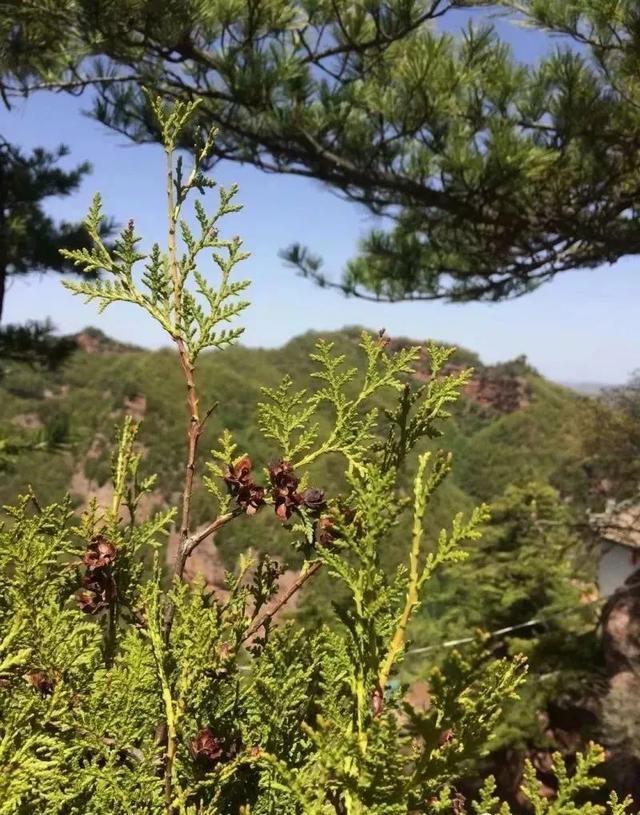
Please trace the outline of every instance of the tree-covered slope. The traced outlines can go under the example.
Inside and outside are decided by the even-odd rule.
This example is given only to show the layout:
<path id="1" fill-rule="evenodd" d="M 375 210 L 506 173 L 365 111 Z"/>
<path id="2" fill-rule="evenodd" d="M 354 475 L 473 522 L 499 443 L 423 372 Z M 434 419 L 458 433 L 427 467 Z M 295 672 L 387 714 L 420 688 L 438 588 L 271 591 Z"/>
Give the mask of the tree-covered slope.
<path id="1" fill-rule="evenodd" d="M 3 464 L 0 499 L 5 504 L 30 483 L 43 502 L 57 499 L 69 489 L 79 505 L 108 481 L 111 439 L 105 432 L 126 412 L 143 421 L 139 439 L 146 452 L 145 469 L 158 474 L 157 502 L 170 497 L 179 487 L 183 464 L 184 393 L 178 365 L 169 350 L 147 351 L 117 344 L 91 329 L 80 336 L 80 348 L 61 369 L 46 373 L 16 364 L 5 366 L 0 385 L 0 437 L 40 437 L 58 444 L 58 450 L 35 450 Z M 454 358 L 454 365 L 472 365 L 477 373 L 447 429 L 443 442 L 455 455 L 454 475 L 431 514 L 432 529 L 452 512 L 463 510 L 480 500 L 489 501 L 501 494 L 508 485 L 537 480 L 554 483 L 562 491 L 567 481 L 564 475 L 578 458 L 578 431 L 584 400 L 567 389 L 548 382 L 520 360 L 491 368 L 483 366 L 475 354 L 460 349 Z M 258 435 L 254 421 L 261 386 L 275 386 L 286 373 L 296 381 L 306 381 L 313 364 L 308 358 L 319 336 L 312 331 L 275 350 L 236 347 L 221 354 L 213 352 L 202 357 L 201 379 L 204 407 L 217 403 L 205 433 L 203 449 L 211 449 L 224 428 L 230 429 L 258 467 L 266 465 L 274 453 Z M 353 365 L 359 364 L 358 329 L 354 328 L 326 336 Z M 342 489 L 338 462 L 326 464 L 315 473 L 318 486 L 334 494 Z M 249 525 L 238 524 L 231 539 L 217 542 L 232 555 L 251 543 Z M 196 522 L 205 522 L 209 516 L 207 493 L 198 489 L 195 504 Z M 279 552 L 277 534 L 272 545 Z M 407 341 L 394 339 L 396 345 Z"/>

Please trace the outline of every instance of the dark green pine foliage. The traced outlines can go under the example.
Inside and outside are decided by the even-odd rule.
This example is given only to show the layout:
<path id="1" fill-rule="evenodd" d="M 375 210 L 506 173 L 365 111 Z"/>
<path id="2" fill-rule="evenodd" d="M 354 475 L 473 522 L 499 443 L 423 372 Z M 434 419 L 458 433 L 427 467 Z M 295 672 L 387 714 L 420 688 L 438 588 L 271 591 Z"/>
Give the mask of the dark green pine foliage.
<path id="1" fill-rule="evenodd" d="M 409 705 L 393 680 L 406 654 L 408 629 L 423 600 L 426 585 L 443 566 L 464 559 L 464 543 L 478 539 L 487 508 L 456 514 L 437 536 L 426 538 L 424 523 L 430 500 L 450 473 L 451 457 L 440 451 L 415 453 L 419 439 L 435 439 L 470 372 L 442 370 L 452 351 L 430 346 L 431 379 L 413 387 L 410 378 L 420 350 L 409 346 L 391 353 L 385 336 L 362 335 L 363 369 L 349 368 L 328 342 L 318 342 L 312 356 L 318 390 L 299 390 L 289 378 L 264 391 L 255 428 L 277 444 L 281 456 L 261 473 L 227 430 L 208 459 L 204 481 L 210 494 L 210 522 L 197 528 L 192 521 L 193 480 L 200 467 L 200 438 L 213 406 L 200 403 L 198 356 L 207 348 L 226 349 L 241 333 L 234 320 L 247 307 L 240 297 L 249 284 L 231 275 L 245 255 L 240 239 L 221 237 L 219 220 L 237 209 L 234 188 L 220 191 L 219 209 L 210 216 L 196 198 L 194 228 L 185 219 L 185 200 L 215 184 L 200 171 L 213 133 L 197 147 L 192 171 L 173 158 L 179 135 L 197 106 L 178 104 L 168 112 L 154 102 L 167 156 L 168 247 L 141 254 L 134 223 L 127 224 L 110 252 L 100 237 L 101 205 L 97 197 L 86 221 L 94 246 L 65 254 L 83 270 L 105 276 L 65 285 L 105 308 L 116 302 L 134 303 L 165 328 L 175 344 L 184 380 L 188 408 L 183 490 L 178 506 L 137 521 L 142 500 L 154 489 L 155 478 L 143 476 L 137 424 L 128 417 L 120 428 L 111 466 L 112 496 L 106 507 L 94 500 L 79 519 L 65 502 L 43 507 L 32 492 L 6 510 L 10 518 L 0 531 L 0 814 L 117 815 L 405 815 L 464 811 L 453 784 L 475 758 L 489 748 L 500 713 L 524 680 L 523 658 L 492 659 L 470 678 L 463 665 L 432 679 L 430 708 L 422 712 Z M 223 527 L 261 513 L 283 528 L 304 559 L 297 580 L 284 594 L 278 588 L 280 568 L 256 542 L 227 576 L 225 593 L 183 576 L 192 553 Z M 523 786 L 538 814 L 599 815 L 603 808 L 580 802 L 601 783 L 590 773 L 603 756 L 591 745 L 570 777 L 559 757 L 556 762 L 559 790 L 556 801 L 545 800 L 530 766 Z M 335 607 L 335 625 L 311 633 L 274 619 L 290 598 L 323 570 L 345 598 Z M 342 495 L 318 489 L 311 478 L 311 464 L 330 455 L 341 460 L 347 488 Z M 410 523 L 399 567 L 389 575 L 381 565 L 380 551 L 387 536 L 406 514 Z M 163 576 L 157 550 L 174 523 L 180 541 L 171 574 Z M 496 799 L 489 778 L 473 811 L 509 813 Z M 212 255 L 220 277 L 217 288 L 197 266 L 202 252 Z M 374 397 L 384 391 L 397 395 L 397 409 L 380 412 Z M 399 489 L 399 472 L 413 458 L 415 475 L 409 491 Z M 319 421 L 319 405 L 328 405 L 334 418 L 328 427 Z M 627 806 L 613 798 L 611 815 L 622 815 Z"/>
<path id="2" fill-rule="evenodd" d="M 61 168 L 60 162 L 69 152 L 62 146 L 52 153 L 39 147 L 27 156 L 15 146 L 0 138 L 0 321 L 2 316 L 6 292 L 12 278 L 48 272 L 68 273 L 74 271 L 74 266 L 61 256 L 60 249 L 77 249 L 89 245 L 89 238 L 82 224 L 57 223 L 44 211 L 47 198 L 68 196 L 77 190 L 83 178 L 90 170 L 90 165 L 85 162 L 70 172 Z M 21 362 L 53 369 L 59 366 L 76 347 L 71 339 L 55 337 L 51 324 L 32 321 L 24 325 L 0 325 L 0 377 L 10 376 L 13 362 Z M 0 437 L 0 467 L 6 456 L 31 448 L 44 446 L 39 442 Z M 107 235 L 111 226 L 105 222 L 101 234 Z"/>
<path id="3" fill-rule="evenodd" d="M 636 371 L 625 385 L 605 390 L 589 404 L 590 409 L 584 418 L 583 468 L 591 490 L 591 504 L 599 511 L 605 510 L 607 497 L 618 501 L 636 498 L 640 487 L 640 371 Z"/>
<path id="4" fill-rule="evenodd" d="M 96 117 L 136 140 L 161 140 L 159 128 L 141 89 L 145 84 L 168 98 L 201 99 L 198 123 L 221 128 L 211 156 L 251 163 L 267 171 L 292 173 L 319 179 L 377 215 L 390 216 L 390 228 L 372 230 L 341 279 L 323 273 L 316 256 L 297 245 L 285 254 L 294 266 L 323 285 L 336 285 L 348 294 L 385 300 L 413 299 L 496 300 L 522 295 L 566 270 L 596 266 L 638 252 L 639 147 L 637 10 L 633 1 L 549 0 L 491 4 L 478 0 L 313 0 L 249 2 L 202 0 L 114 0 L 106 5 L 87 0 L 51 0 L 41 3 L 8 0 L 1 5 L 0 31 L 3 44 L 2 85 L 6 99 L 39 88 L 61 87 L 76 93 L 93 84 Z M 521 22 L 523 13 L 536 24 L 565 39 L 536 65 L 526 65 L 498 37 L 480 13 L 456 36 L 443 32 L 450 18 L 455 28 L 459 10 L 498 5 Z M 184 144 L 192 140 L 193 130 L 185 130 Z"/>
<path id="5" fill-rule="evenodd" d="M 74 266 L 59 253 L 62 248 L 77 249 L 90 245 L 88 236 L 82 224 L 57 223 L 45 212 L 44 203 L 50 197 L 65 197 L 74 193 L 91 168 L 86 162 L 70 171 L 64 170 L 59 161 L 69 153 L 63 145 L 53 152 L 38 147 L 28 156 L 6 140 L 0 140 L 0 319 L 2 314 L 6 288 L 13 277 L 52 271 L 63 273 L 74 272 Z M 36 348 L 40 337 L 35 336 L 32 344 Z M 108 223 L 103 225 L 103 235 L 108 229 Z"/>

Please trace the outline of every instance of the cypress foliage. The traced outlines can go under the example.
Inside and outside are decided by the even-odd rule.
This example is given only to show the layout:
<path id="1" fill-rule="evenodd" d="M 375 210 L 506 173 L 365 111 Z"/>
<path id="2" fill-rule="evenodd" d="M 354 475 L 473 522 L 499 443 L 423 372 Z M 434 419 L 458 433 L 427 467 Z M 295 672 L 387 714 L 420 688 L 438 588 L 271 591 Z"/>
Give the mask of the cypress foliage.
<path id="1" fill-rule="evenodd" d="M 211 522 L 194 530 L 190 508 L 202 430 L 213 407 L 199 404 L 197 360 L 204 348 L 226 348 L 241 332 L 227 325 L 247 306 L 240 298 L 249 283 L 232 279 L 233 268 L 246 256 L 239 238 L 221 238 L 218 220 L 236 210 L 235 188 L 220 191 L 219 209 L 209 216 L 196 198 L 197 235 L 182 216 L 190 194 L 214 185 L 200 170 L 214 134 L 205 136 L 189 172 L 174 154 L 179 136 L 196 106 L 180 104 L 168 111 L 153 101 L 167 155 L 168 242 L 165 253 L 156 246 L 143 256 L 133 222 L 126 226 L 110 251 L 100 239 L 101 203 L 96 198 L 86 222 L 94 247 L 65 253 L 81 269 L 103 277 L 65 284 L 104 308 L 118 302 L 134 303 L 162 325 L 176 345 L 185 382 L 188 408 L 184 485 L 179 511 L 169 510 L 139 521 L 140 500 L 153 488 L 154 478 L 143 475 L 136 423 L 128 418 L 119 430 L 112 461 L 113 498 L 107 508 L 94 502 L 78 520 L 67 501 L 43 508 L 31 492 L 7 510 L 10 518 L 0 532 L 0 811 L 1 815 L 118 813 L 372 815 L 461 812 L 467 809 L 454 784 L 477 755 L 488 748 L 502 708 L 524 680 L 523 659 L 495 659 L 471 675 L 461 660 L 454 669 L 431 676 L 431 704 L 425 712 L 412 708 L 392 681 L 406 653 L 408 628 L 437 569 L 463 559 L 462 544 L 477 539 L 487 508 L 456 516 L 434 541 L 425 541 L 423 522 L 431 498 L 446 478 L 452 462 L 445 453 L 419 454 L 411 496 L 398 489 L 398 473 L 420 439 L 435 436 L 470 372 L 442 373 L 451 350 L 430 347 L 432 377 L 418 388 L 407 380 L 419 351 L 409 347 L 391 354 L 384 335 L 361 337 L 367 361 L 364 371 L 346 368 L 328 343 L 319 342 L 314 353 L 316 390 L 298 391 L 290 380 L 265 391 L 256 426 L 280 445 L 281 457 L 263 472 L 254 471 L 249 453 L 236 449 L 231 433 L 224 433 L 209 460 L 205 482 L 211 494 Z M 272 513 L 274 524 L 284 524 L 305 559 L 297 581 L 284 595 L 278 591 L 279 566 L 265 555 L 244 556 L 228 578 L 225 597 L 217 595 L 200 578 L 188 583 L 183 577 L 190 555 L 220 528 L 259 513 Z M 312 633 L 273 620 L 288 600 L 322 569 L 342 588 L 334 625 Z M 531 767 L 524 787 L 537 813 L 596 814 L 602 809 L 579 801 L 600 782 L 590 773 L 602 757 L 595 746 L 580 757 L 572 777 L 557 759 L 558 797 L 551 803 L 541 795 Z M 405 512 L 413 519 L 403 564 L 389 577 L 380 564 L 380 545 Z M 310 480 L 310 465 L 324 455 L 340 458 L 349 487 L 342 496 Z M 175 521 L 181 541 L 171 574 L 163 575 L 158 549 Z M 506 813 L 489 779 L 472 811 Z M 217 289 L 197 267 L 197 258 L 210 252 L 221 274 Z M 398 393 L 398 408 L 379 414 L 372 403 L 383 389 Z M 334 424 L 324 433 L 314 417 L 324 402 L 334 409 Z M 622 815 L 626 806 L 613 799 L 611 814 Z"/>
<path id="2" fill-rule="evenodd" d="M 438 577 L 439 587 L 426 598 L 415 626 L 415 638 L 425 644 L 477 637 L 477 642 L 462 643 L 471 663 L 484 661 L 488 655 L 525 654 L 528 664 L 528 678 L 519 691 L 519 700 L 510 706 L 499 726 L 494 745 L 523 750 L 554 746 L 548 735 L 548 710 L 583 706 L 605 674 L 596 629 L 601 603 L 595 603 L 593 550 L 576 532 L 570 511 L 552 487 L 534 482 L 521 487 L 510 487 L 490 506 L 491 518 L 478 544 L 472 547 L 467 558 Z M 437 664 L 446 664 L 446 650 L 435 647 L 425 655 Z"/>

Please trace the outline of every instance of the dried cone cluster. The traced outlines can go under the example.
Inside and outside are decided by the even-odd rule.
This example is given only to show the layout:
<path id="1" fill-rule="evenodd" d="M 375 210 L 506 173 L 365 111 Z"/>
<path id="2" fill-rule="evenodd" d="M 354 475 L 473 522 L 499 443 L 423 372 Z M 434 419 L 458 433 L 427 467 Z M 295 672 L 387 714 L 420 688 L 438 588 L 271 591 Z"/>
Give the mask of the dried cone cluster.
<path id="1" fill-rule="evenodd" d="M 341 526 L 350 524 L 354 521 L 355 515 L 354 511 L 350 508 L 344 505 L 339 501 L 336 509 L 333 515 L 326 515 L 320 518 L 317 531 L 317 541 L 318 545 L 324 548 L 329 548 L 338 540 L 342 537 Z"/>
<path id="2" fill-rule="evenodd" d="M 322 511 L 326 504 L 324 491 L 314 488 L 307 489 L 302 494 L 298 491 L 300 480 L 289 462 L 282 460 L 268 466 L 268 471 L 271 488 L 270 493 L 277 517 L 284 522 L 289 520 L 294 512 L 301 506 L 314 513 Z M 248 515 L 254 515 L 265 503 L 266 489 L 255 482 L 252 473 L 252 462 L 249 456 L 245 455 L 227 466 L 223 477 L 229 493 L 243 512 Z"/>
<path id="3" fill-rule="evenodd" d="M 297 491 L 299 483 L 299 479 L 294 472 L 291 464 L 282 460 L 268 467 L 272 490 L 271 493 L 274 504 L 275 512 L 278 518 L 283 521 L 287 521 L 302 502 L 302 497 Z"/>
<path id="4" fill-rule="evenodd" d="M 244 513 L 250 516 L 254 515 L 264 503 L 265 489 L 256 484 L 252 476 L 252 463 L 249 456 L 245 456 L 228 466 L 223 478 L 230 494 Z"/>
<path id="5" fill-rule="evenodd" d="M 82 582 L 83 588 L 77 593 L 77 599 L 81 610 L 85 613 L 94 615 L 109 607 L 115 598 L 116 590 L 115 583 L 112 573 L 112 566 L 117 556 L 117 547 L 104 536 L 100 534 L 92 538 L 83 557 L 83 563 L 86 570 Z"/>
<path id="6" fill-rule="evenodd" d="M 287 521 L 296 510 L 301 506 L 314 513 L 320 512 L 326 504 L 324 491 L 316 488 L 308 488 L 301 495 L 298 491 L 300 480 L 295 473 L 291 464 L 285 460 L 281 460 L 269 466 L 268 470 L 272 488 L 271 493 L 276 514 L 280 520 Z"/>
<path id="7" fill-rule="evenodd" d="M 302 501 L 306 508 L 312 512 L 321 512 L 326 506 L 325 494 L 323 490 L 315 488 L 308 488 L 303 494 Z"/>
<path id="8" fill-rule="evenodd" d="M 55 681 L 49 673 L 43 671 L 35 670 L 29 672 L 26 677 L 27 681 L 43 695 L 41 696 L 48 696 L 53 693 L 55 686 Z"/>
<path id="9" fill-rule="evenodd" d="M 191 741 L 189 745 L 189 751 L 196 764 L 204 771 L 211 771 L 220 763 L 231 760 L 237 753 L 238 744 L 225 745 L 212 731 L 208 726 L 199 732 Z"/>
<path id="10" fill-rule="evenodd" d="M 318 545 L 324 548 L 329 548 L 339 536 L 338 530 L 331 518 L 326 516 L 320 519 L 318 527 L 317 539 Z"/>

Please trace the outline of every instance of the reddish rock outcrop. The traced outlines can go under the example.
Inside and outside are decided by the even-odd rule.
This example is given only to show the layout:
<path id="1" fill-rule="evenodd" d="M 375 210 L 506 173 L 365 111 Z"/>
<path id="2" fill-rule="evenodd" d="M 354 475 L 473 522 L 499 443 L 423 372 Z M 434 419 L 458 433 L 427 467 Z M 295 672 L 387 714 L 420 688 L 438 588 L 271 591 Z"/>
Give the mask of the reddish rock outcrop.
<path id="1" fill-rule="evenodd" d="M 85 353 L 90 354 L 114 354 L 132 351 L 141 350 L 133 345 L 119 342 L 109 337 L 98 329 L 88 328 L 72 336 L 78 348 Z"/>
<path id="2" fill-rule="evenodd" d="M 526 379 L 520 376 L 495 376 L 488 372 L 481 371 L 473 377 L 464 390 L 465 395 L 473 401 L 483 407 L 488 408 L 501 414 L 508 414 L 528 407 L 531 400 L 531 389 Z"/>
<path id="3" fill-rule="evenodd" d="M 486 410 L 503 415 L 527 408 L 531 402 L 532 396 L 532 390 L 529 382 L 525 377 L 508 370 L 509 366 L 476 366 L 471 379 L 465 387 L 463 392 L 467 398 Z M 467 367 L 459 364 L 450 363 L 443 368 L 442 375 L 457 374 Z M 426 365 L 424 369 L 416 371 L 415 377 L 420 381 L 428 381 L 429 374 Z"/>

